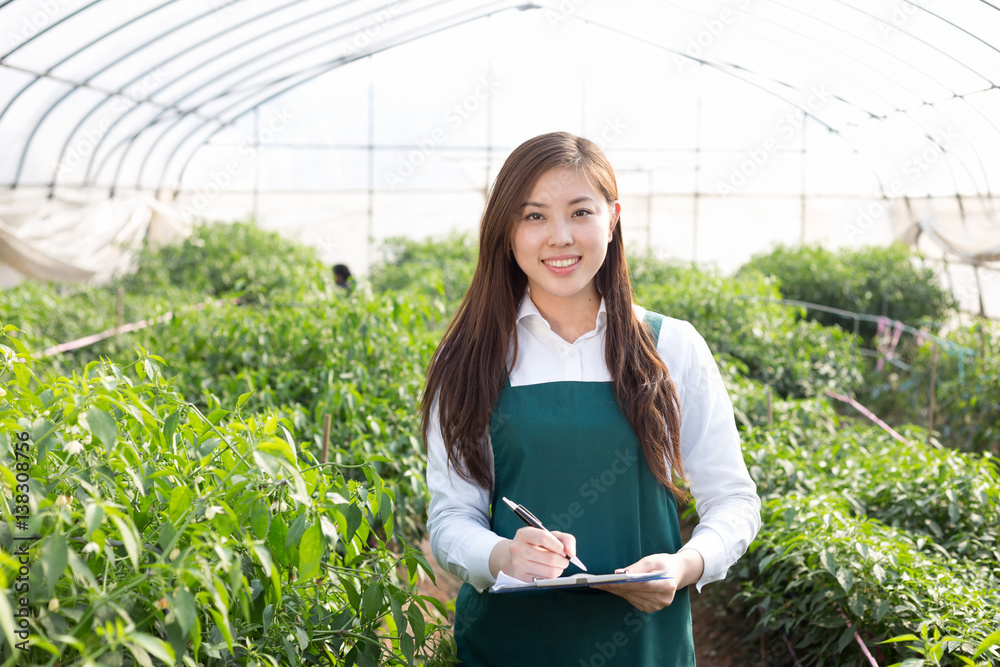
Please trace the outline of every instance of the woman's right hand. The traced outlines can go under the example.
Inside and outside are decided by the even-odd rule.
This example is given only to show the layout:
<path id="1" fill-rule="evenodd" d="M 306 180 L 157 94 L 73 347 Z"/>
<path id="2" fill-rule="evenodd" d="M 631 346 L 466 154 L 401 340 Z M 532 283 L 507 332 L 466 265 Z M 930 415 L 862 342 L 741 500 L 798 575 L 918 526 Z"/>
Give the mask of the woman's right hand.
<path id="1" fill-rule="evenodd" d="M 576 555 L 576 543 L 573 535 L 556 531 L 550 532 L 536 528 L 526 526 L 517 531 L 513 540 L 507 540 L 497 543 L 490 555 L 490 570 L 495 577 L 501 569 L 505 574 L 529 583 L 533 578 L 546 579 L 559 577 L 569 564 L 569 558 Z"/>

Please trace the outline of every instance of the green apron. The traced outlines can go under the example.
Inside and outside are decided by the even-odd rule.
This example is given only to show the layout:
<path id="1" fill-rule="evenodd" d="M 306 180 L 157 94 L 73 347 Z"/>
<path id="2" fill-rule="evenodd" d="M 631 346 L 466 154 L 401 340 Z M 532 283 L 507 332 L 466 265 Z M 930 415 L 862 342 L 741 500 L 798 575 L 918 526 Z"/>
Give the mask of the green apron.
<path id="1" fill-rule="evenodd" d="M 611 573 L 653 553 L 676 553 L 682 545 L 674 498 L 651 473 L 630 422 L 620 409 L 611 383 L 564 381 L 514 387 L 507 381 L 499 396 L 491 420 L 490 432 L 494 456 L 495 482 L 491 501 L 492 531 L 511 540 L 524 523 L 500 501 L 504 496 L 530 509 L 549 529 L 572 533 L 577 539 L 577 554 L 592 574 Z M 589 588 L 491 594 L 463 584 L 457 599 L 454 629 L 459 658 L 464 665 L 602 667 L 606 665 L 675 667 L 695 665 L 688 589 L 679 590 L 670 606 L 651 614 L 641 612 L 619 596 Z M 647 313 L 646 323 L 657 336 L 663 316 Z M 563 574 L 580 571 L 571 564 Z"/>

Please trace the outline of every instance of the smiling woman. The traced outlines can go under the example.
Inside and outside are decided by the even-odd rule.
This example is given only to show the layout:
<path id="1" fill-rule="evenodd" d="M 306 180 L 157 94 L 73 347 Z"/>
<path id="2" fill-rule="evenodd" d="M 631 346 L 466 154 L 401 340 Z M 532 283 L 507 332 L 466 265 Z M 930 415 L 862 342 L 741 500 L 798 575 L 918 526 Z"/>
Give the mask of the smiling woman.
<path id="1" fill-rule="evenodd" d="M 429 365 L 423 404 L 423 430 L 428 452 L 429 533 L 437 562 L 466 581 L 456 601 L 455 636 L 461 662 L 474 665 L 543 664 L 607 664 L 685 666 L 695 664 L 687 586 L 720 580 L 751 543 L 760 525 L 760 503 L 742 458 L 732 406 L 708 346 L 690 324 L 650 312 L 632 302 L 614 171 L 594 142 L 566 133 L 550 133 L 526 141 L 513 151 L 498 174 L 481 221 L 479 259 L 468 291 Z M 498 595 L 486 592 L 501 573 L 526 581 L 575 573 L 575 556 L 593 573 L 670 571 L 670 578 L 581 589 Z M 680 485 L 685 478 L 697 503 L 701 522 L 685 544 L 680 537 L 676 501 L 688 497 Z M 532 509 L 542 521 L 573 533 L 526 527 L 497 501 L 505 496 Z"/>
<path id="2" fill-rule="evenodd" d="M 582 171 L 572 167 L 553 168 L 542 174 L 523 205 L 522 214 L 516 225 L 513 242 L 513 255 L 527 278 L 533 302 L 550 324 L 565 321 L 581 324 L 568 331 L 555 331 L 570 342 L 593 327 L 600 300 L 594 277 L 603 263 L 620 213 L 620 204 L 616 201 L 608 203 Z"/>

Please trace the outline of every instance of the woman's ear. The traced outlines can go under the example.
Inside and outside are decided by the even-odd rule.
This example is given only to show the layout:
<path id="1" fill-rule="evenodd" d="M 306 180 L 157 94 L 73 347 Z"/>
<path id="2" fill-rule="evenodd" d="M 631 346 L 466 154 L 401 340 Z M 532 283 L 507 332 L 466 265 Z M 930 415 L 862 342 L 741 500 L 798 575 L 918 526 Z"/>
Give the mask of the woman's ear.
<path id="1" fill-rule="evenodd" d="M 612 204 L 611 210 L 608 240 L 608 244 L 612 241 L 614 229 L 619 222 L 621 208 L 619 200 L 615 200 Z"/>

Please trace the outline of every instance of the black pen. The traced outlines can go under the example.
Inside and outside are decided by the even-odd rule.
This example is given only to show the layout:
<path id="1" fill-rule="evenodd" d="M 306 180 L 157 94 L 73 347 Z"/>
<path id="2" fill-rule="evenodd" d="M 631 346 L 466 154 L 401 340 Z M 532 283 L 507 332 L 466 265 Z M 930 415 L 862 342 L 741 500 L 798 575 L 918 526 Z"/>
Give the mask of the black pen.
<path id="1" fill-rule="evenodd" d="M 550 532 L 531 512 L 524 507 L 511 501 L 505 497 L 501 498 L 521 520 L 529 526 Z M 575 556 L 569 558 L 570 562 L 586 572 L 586 566 Z"/>

